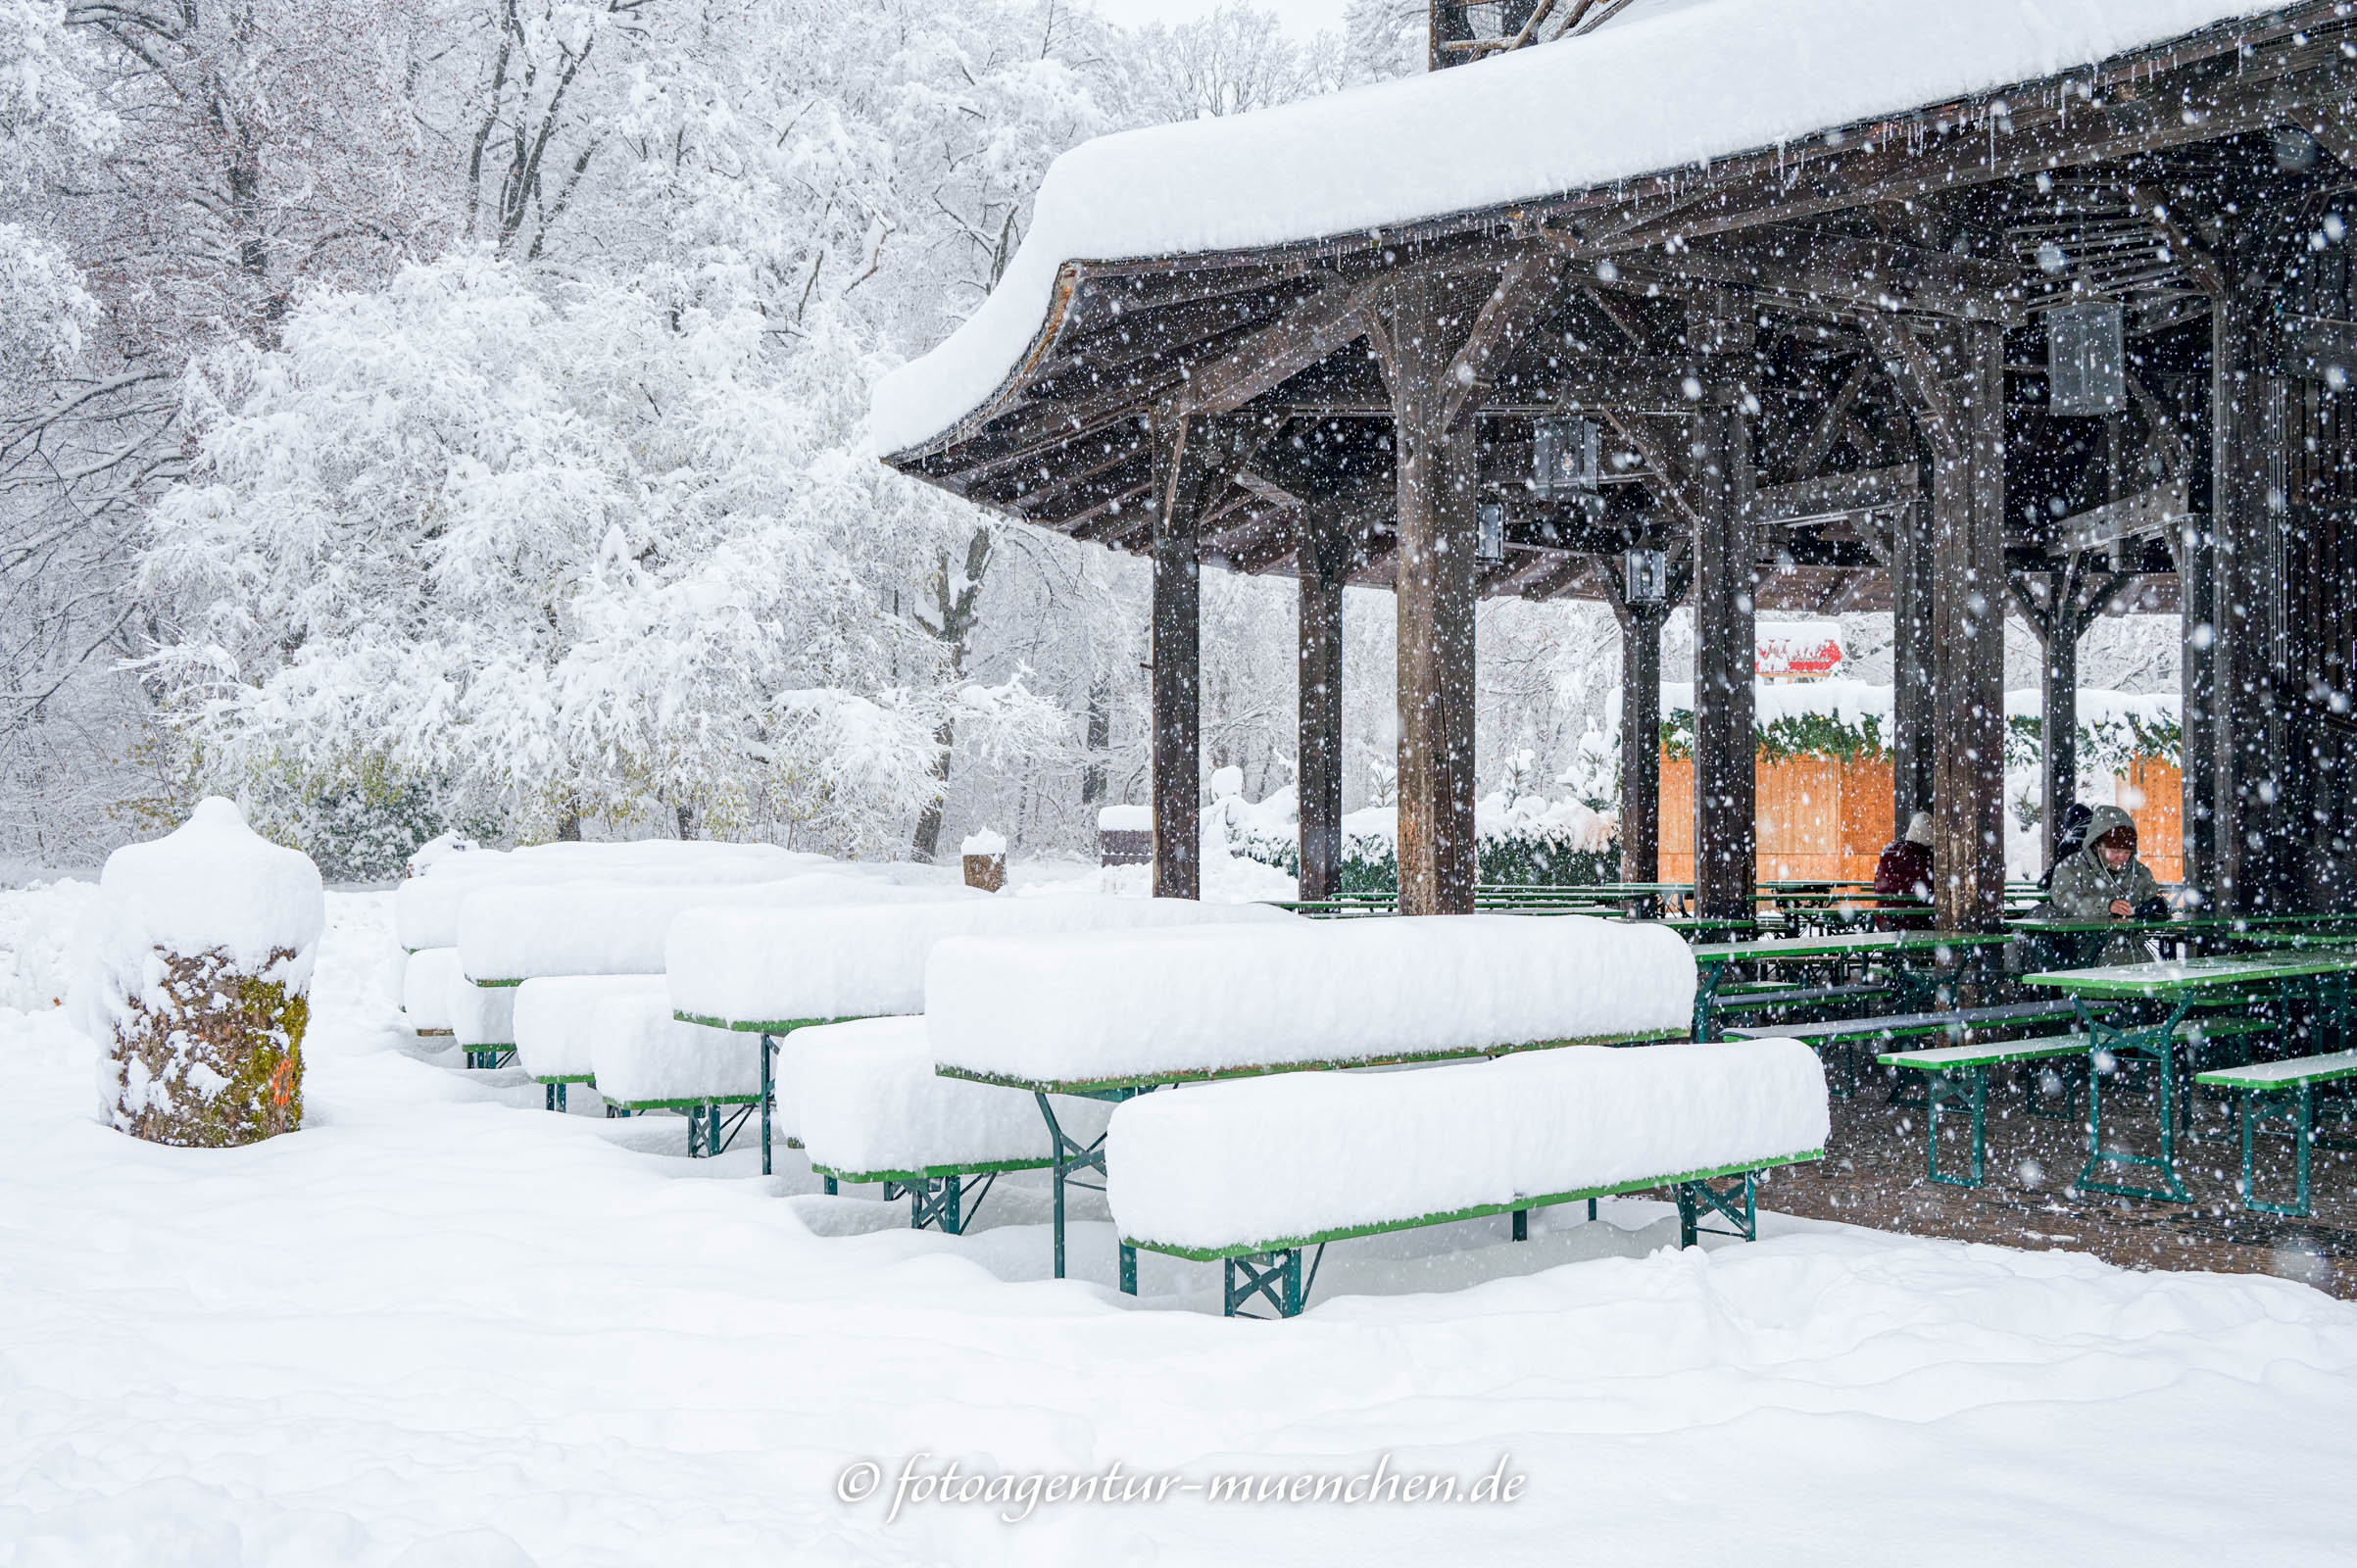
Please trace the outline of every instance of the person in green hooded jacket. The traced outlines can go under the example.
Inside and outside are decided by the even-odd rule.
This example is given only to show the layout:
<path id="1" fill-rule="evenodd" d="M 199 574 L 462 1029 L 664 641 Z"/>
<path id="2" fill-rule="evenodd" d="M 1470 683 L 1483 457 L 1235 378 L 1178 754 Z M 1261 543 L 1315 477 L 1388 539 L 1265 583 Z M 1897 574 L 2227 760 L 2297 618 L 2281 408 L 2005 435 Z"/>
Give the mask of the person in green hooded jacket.
<path id="1" fill-rule="evenodd" d="M 2167 919 L 2168 906 L 2149 868 L 2137 857 L 2137 834 L 2129 812 L 2115 806 L 2094 807 L 2083 847 L 2055 866 L 2048 903 L 2054 919 L 2085 922 Z M 2137 962 L 2144 956 L 2140 944 L 2125 935 L 2104 942 L 2098 963 Z"/>

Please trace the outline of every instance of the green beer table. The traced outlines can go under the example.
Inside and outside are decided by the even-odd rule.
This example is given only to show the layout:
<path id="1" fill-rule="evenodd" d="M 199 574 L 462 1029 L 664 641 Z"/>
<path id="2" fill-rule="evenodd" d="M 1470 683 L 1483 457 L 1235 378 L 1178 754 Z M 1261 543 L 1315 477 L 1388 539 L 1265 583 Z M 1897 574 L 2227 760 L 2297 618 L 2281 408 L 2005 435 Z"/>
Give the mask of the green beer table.
<path id="1" fill-rule="evenodd" d="M 1886 967 L 1897 985 L 1928 991 L 1920 982 L 1920 968 L 1909 961 L 1928 956 L 1936 967 L 1945 967 L 1954 957 L 2010 942 L 2008 933 L 1948 933 L 1918 931 L 1890 931 L 1771 938 L 1753 942 L 1700 944 L 1692 949 L 1697 967 L 1694 1027 L 1695 1040 L 1716 1039 L 1713 1013 L 1728 965 L 1739 963 L 1786 966 L 1806 962 L 1856 960 L 1870 967 Z"/>
<path id="2" fill-rule="evenodd" d="M 2281 1019 L 2284 1004 L 2303 997 L 2316 1003 L 2337 1039 L 2347 1031 L 2350 974 L 2357 969 L 2357 955 L 2310 950 L 2281 950 L 2038 973 L 2024 977 L 2024 984 L 2059 990 L 2070 997 L 2088 1033 L 2088 1157 L 2076 1184 L 2081 1190 L 2182 1202 L 2192 1201 L 2177 1171 L 2176 1143 L 2181 1120 L 2176 1058 L 2179 1027 L 2195 1006 L 2245 998 L 2255 1005 L 2274 1004 Z M 2100 1135 L 2101 1056 L 2152 1060 L 2160 1069 L 2161 1153 L 2146 1155 L 2105 1151 Z M 2154 1187 L 2101 1180 L 2112 1165 L 2158 1169 L 2161 1185 Z M 2113 1004 L 2109 1016 L 2098 1017 L 2091 1004 Z M 2140 1009 L 2147 1017 L 2122 1016 Z"/>

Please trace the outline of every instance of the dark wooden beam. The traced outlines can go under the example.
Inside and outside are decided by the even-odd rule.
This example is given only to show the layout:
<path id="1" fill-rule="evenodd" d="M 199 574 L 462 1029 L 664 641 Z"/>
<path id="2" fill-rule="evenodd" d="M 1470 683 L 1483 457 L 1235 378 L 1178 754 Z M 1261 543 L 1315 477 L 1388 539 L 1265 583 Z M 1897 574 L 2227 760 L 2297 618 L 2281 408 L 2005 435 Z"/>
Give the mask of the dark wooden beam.
<path id="1" fill-rule="evenodd" d="M 1568 262 L 1553 251 L 1535 251 L 1508 266 L 1477 313 L 1470 332 L 1451 360 L 1444 375 L 1446 419 L 1452 427 L 1469 419 L 1491 397 L 1500 371 L 1527 343 L 1534 331 L 1562 306 L 1562 280 Z"/>
<path id="2" fill-rule="evenodd" d="M 1621 258 L 1616 264 L 1628 281 L 1659 279 L 1740 286 L 1771 299 L 1781 298 L 1866 315 L 1905 313 L 1970 319 L 1996 319 L 2014 323 L 2026 318 L 2024 277 L 2018 269 L 1888 241 L 1827 233 L 1774 229 L 1694 243 L 1666 253 L 1647 252 Z"/>
<path id="3" fill-rule="evenodd" d="M 1372 295 L 1368 285 L 1332 284 L 1279 320 L 1249 334 L 1211 360 L 1183 367 L 1181 374 L 1186 386 L 1181 399 L 1193 411 L 1215 414 L 1233 411 L 1335 353 L 1353 339 L 1366 334 L 1365 317 Z"/>
<path id="4" fill-rule="evenodd" d="M 1960 451 L 1937 457 L 1933 479 L 1932 533 L 1933 663 L 1935 674 L 1934 815 L 1935 907 L 1941 930 L 1995 930 L 2003 918 L 2003 631 L 2006 592 L 2003 559 L 2004 492 L 2001 325 L 1977 322 L 1946 329 L 1936 361 L 1945 371 L 1946 401 L 1962 423 Z"/>
<path id="5" fill-rule="evenodd" d="M 1476 447 L 1471 422 L 1451 425 L 1447 415 L 1448 369 L 1465 336 L 1442 280 L 1410 275 L 1390 280 L 1369 334 L 1394 401 L 1394 443 L 1398 476 L 1395 590 L 1398 621 L 1399 802 L 1398 858 L 1401 914 L 1471 913 L 1476 873 L 1474 804 L 1474 615 Z"/>
<path id="6" fill-rule="evenodd" d="M 1200 898 L 1200 768 L 1201 729 L 1199 524 L 1208 505 L 1226 485 L 1238 460 L 1239 434 L 1214 420 L 1164 410 L 1154 421 L 1153 612 L 1153 717 L 1154 894 L 1160 898 Z"/>
<path id="7" fill-rule="evenodd" d="M 1763 526 L 1887 509 L 1911 503 L 1921 495 L 1921 480 L 1915 464 L 1903 464 L 1882 468 L 1831 474 L 1759 488 L 1756 493 L 1756 514 Z"/>
<path id="8" fill-rule="evenodd" d="M 1327 502 L 1295 514 L 1299 596 L 1298 791 L 1300 837 L 1299 896 L 1304 900 L 1327 899 L 1339 892 L 1342 860 L 1343 765 L 1342 732 L 1344 587 L 1352 564 L 1351 530 L 1340 505 Z"/>
<path id="9" fill-rule="evenodd" d="M 1728 297 L 1713 311 L 1690 310 L 1689 340 L 1707 357 L 1697 374 L 1708 378 L 1693 433 L 1693 480 L 1699 512 L 1694 530 L 1695 625 L 1694 844 L 1695 912 L 1708 918 L 1746 919 L 1752 915 L 1756 855 L 1754 712 L 1756 545 L 1752 434 L 1743 410 L 1743 374 L 1749 366 L 1746 307 L 1741 297 Z"/>

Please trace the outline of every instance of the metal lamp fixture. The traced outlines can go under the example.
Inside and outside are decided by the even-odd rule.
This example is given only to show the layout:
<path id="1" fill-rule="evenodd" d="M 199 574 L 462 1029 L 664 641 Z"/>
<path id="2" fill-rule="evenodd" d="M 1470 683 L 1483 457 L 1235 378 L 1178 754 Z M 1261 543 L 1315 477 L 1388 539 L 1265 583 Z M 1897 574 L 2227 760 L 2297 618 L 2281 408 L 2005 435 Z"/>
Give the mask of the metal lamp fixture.
<path id="1" fill-rule="evenodd" d="M 2098 301 L 2054 308 L 2042 313 L 2048 339 L 2049 414 L 2070 416 L 2100 416 L 2125 413 L 2127 403 L 2123 309 L 2116 302 Z"/>
<path id="2" fill-rule="evenodd" d="M 1624 600 L 1629 605 L 1660 605 L 1666 601 L 1666 552 L 1657 549 L 1632 548 L 1624 553 Z"/>
<path id="3" fill-rule="evenodd" d="M 1501 563 L 1505 558 L 1505 509 L 1501 503 L 1484 503 L 1476 508 L 1477 533 L 1476 556 L 1478 561 L 1491 564 Z"/>
<path id="4" fill-rule="evenodd" d="M 1596 492 L 1600 481 L 1600 433 L 1596 422 L 1583 418 L 1538 420 L 1533 429 L 1533 466 L 1532 488 L 1539 497 L 1550 498 L 1563 494 Z"/>

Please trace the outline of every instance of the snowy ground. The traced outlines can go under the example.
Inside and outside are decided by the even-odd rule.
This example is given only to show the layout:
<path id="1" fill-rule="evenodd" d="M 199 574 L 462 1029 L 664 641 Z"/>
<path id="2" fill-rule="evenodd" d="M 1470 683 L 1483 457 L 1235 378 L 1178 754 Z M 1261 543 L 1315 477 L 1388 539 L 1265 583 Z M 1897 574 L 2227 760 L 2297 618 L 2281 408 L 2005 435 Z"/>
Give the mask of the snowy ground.
<path id="1" fill-rule="evenodd" d="M 136 1145 L 94 1122 L 90 1049 L 40 1002 L 74 892 L 0 893 L 0 1086 L 11 1119 L 0 1149 L 0 1565 L 404 1564 L 404 1568 L 514 1568 L 514 1564 L 1169 1563 L 2200 1563 L 2335 1558 L 2357 1529 L 2344 1446 L 2357 1398 L 2357 1309 L 2283 1280 L 2126 1273 L 2065 1253 L 2025 1254 L 1787 1221 L 1759 1245 L 1676 1253 L 1660 1205 L 1608 1204 L 1603 1224 L 1550 1214 L 1524 1248 L 1484 1224 L 1335 1248 L 1310 1313 L 1294 1323 L 1224 1322 L 1206 1311 L 1214 1271 L 1148 1257 L 1142 1303 L 1109 1291 L 1109 1228 L 1077 1226 L 1073 1251 L 1097 1280 L 1051 1283 L 1038 1185 L 990 1199 L 997 1225 L 964 1239 L 908 1232 L 902 1207 L 817 1196 L 806 1171 L 762 1181 L 749 1153 L 689 1164 L 677 1122 L 549 1115 L 502 1075 L 466 1074 L 392 1026 L 385 895 L 331 895 L 302 1134 L 242 1152 L 185 1152 Z M 1224 1476 L 1488 1475 L 1524 1481 L 1510 1503 L 1210 1502 L 1184 1488 Z M 1159 1501 L 1008 1504 L 890 1503 L 917 1454 L 917 1474 L 1175 1476 Z"/>

